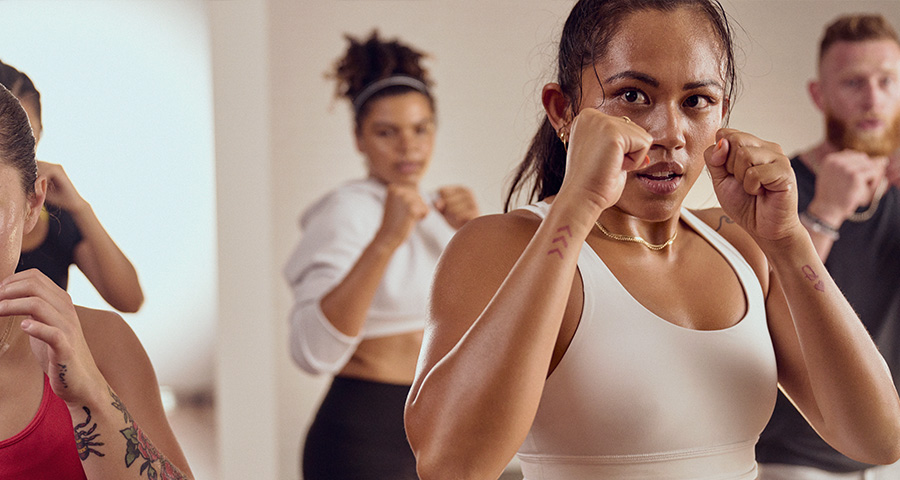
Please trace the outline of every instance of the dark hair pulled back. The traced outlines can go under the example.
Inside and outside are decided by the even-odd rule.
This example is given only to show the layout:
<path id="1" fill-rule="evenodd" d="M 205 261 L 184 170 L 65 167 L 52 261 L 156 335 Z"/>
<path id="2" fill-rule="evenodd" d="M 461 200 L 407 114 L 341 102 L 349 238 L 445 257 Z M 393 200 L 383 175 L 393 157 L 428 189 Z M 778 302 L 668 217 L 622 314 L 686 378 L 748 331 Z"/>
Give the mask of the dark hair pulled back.
<path id="1" fill-rule="evenodd" d="M 344 56 L 336 61 L 333 71 L 327 76 L 337 80 L 336 97 L 348 99 L 352 105 L 359 94 L 369 85 L 379 80 L 399 75 L 411 77 L 420 81 L 429 89 L 432 85 L 428 72 L 420 63 L 428 55 L 396 39 L 382 40 L 375 29 L 368 38 L 360 40 L 348 34 L 344 35 L 349 44 Z M 359 129 L 374 100 L 387 96 L 397 95 L 415 91 L 422 93 L 427 97 L 433 111 L 435 107 L 435 100 L 429 91 L 422 91 L 406 85 L 395 85 L 380 90 L 366 100 L 354 112 L 355 126 Z"/>
<path id="2" fill-rule="evenodd" d="M 20 101 L 25 99 L 34 100 L 34 105 L 39 121 L 41 116 L 41 107 L 40 94 L 31 79 L 23 72 L 1 61 L 0 62 L 0 84 L 10 91 Z"/>
<path id="3" fill-rule="evenodd" d="M 35 156 L 35 141 L 27 115 L 18 100 L 7 88 L 0 86 L 0 162 L 13 167 L 19 171 L 24 191 L 29 195 L 34 193 L 34 187 L 37 176 L 37 166 Z"/>
<path id="4" fill-rule="evenodd" d="M 716 35 L 722 49 L 726 87 L 726 98 L 733 98 L 736 77 L 732 31 L 723 7 L 718 0 L 580 0 L 573 8 L 566 21 L 560 38 L 557 67 L 557 82 L 568 101 L 571 111 L 576 115 L 581 98 L 582 76 L 585 68 L 595 64 L 606 52 L 610 42 L 627 16 L 645 10 L 671 11 L 684 7 L 695 8 L 706 16 Z M 559 192 L 565 174 L 566 150 L 548 118 L 544 116 L 543 122 L 532 140 L 524 159 L 517 168 L 510 185 L 505 204 L 505 211 L 509 211 L 513 203 L 513 198 L 518 197 L 531 186 L 526 201 L 541 200 Z"/>

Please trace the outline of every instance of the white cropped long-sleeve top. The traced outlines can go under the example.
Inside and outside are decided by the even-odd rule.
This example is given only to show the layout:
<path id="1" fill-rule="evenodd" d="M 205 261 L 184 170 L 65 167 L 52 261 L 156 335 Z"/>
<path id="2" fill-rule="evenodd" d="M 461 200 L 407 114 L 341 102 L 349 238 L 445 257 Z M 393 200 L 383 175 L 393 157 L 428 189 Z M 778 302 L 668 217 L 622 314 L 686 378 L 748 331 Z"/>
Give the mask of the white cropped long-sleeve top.
<path id="1" fill-rule="evenodd" d="M 316 202 L 301 215 L 300 223 L 303 236 L 284 268 L 284 274 L 294 293 L 294 303 L 290 316 L 290 349 L 295 362 L 305 371 L 315 374 L 337 372 L 345 365 L 363 339 L 393 335 L 424 329 L 428 299 L 434 270 L 440 255 L 455 231 L 434 208 L 416 225 L 409 237 L 395 252 L 372 301 L 365 324 L 360 334 L 354 337 L 343 334 L 324 316 L 320 306 L 321 299 L 345 277 L 376 233 L 382 221 L 387 191 L 384 185 L 372 179 L 350 181 L 330 192 Z"/>

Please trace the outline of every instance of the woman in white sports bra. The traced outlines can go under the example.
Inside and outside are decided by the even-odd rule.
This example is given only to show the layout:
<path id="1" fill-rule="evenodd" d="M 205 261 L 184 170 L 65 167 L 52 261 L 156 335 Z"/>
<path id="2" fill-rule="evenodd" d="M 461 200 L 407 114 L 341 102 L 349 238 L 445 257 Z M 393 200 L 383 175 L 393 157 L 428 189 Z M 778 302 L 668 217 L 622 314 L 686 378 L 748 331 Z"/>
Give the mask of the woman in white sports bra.
<path id="1" fill-rule="evenodd" d="M 439 263 L 433 287 L 431 317 L 405 413 L 407 431 L 421 479 L 496 479 L 517 451 L 526 480 L 649 479 L 756 479 L 757 471 L 753 447 L 772 411 L 777 387 L 785 391 L 823 438 L 850 457 L 869 463 L 890 463 L 900 458 L 900 401 L 886 366 L 854 312 L 830 278 L 797 216 L 795 180 L 787 158 L 777 145 L 736 130 L 721 128 L 727 118 L 735 77 L 730 28 L 721 5 L 715 0 L 581 0 L 573 7 L 560 41 L 558 82 L 545 85 L 541 96 L 547 115 L 513 183 L 508 203 L 522 189 L 536 205 L 471 221 L 454 237 Z M 706 164 L 722 209 L 688 212 L 681 203 Z"/>

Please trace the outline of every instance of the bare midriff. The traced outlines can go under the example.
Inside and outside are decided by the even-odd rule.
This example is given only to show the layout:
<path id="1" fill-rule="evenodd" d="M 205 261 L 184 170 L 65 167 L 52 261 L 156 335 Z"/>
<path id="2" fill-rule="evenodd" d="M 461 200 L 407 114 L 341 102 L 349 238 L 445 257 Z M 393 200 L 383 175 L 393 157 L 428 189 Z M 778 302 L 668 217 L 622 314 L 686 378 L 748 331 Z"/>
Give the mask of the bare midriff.
<path id="1" fill-rule="evenodd" d="M 402 334 L 363 340 L 357 348 L 354 354 L 337 376 L 355 378 L 384 383 L 403 385 L 411 385 L 414 378 L 417 360 L 423 338 L 423 331 L 415 331 Z"/>

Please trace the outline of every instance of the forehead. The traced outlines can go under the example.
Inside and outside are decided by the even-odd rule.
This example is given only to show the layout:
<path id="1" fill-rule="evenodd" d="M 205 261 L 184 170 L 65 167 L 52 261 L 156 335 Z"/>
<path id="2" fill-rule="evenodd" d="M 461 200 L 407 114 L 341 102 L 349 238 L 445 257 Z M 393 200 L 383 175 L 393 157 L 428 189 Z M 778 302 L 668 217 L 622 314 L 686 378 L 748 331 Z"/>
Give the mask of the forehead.
<path id="1" fill-rule="evenodd" d="M 672 11 L 644 10 L 633 13 L 624 18 L 615 34 L 611 39 L 605 54 L 596 65 L 603 79 L 605 74 L 615 74 L 617 70 L 623 71 L 629 70 L 649 74 L 660 80 L 683 81 L 687 83 L 703 80 L 714 80 L 724 83 L 725 57 L 721 43 L 705 13 L 696 8 L 683 7 Z"/>
<path id="2" fill-rule="evenodd" d="M 825 75 L 862 74 L 872 74 L 882 72 L 892 72 L 897 75 L 900 70 L 900 45 L 889 39 L 850 42 L 840 41 L 832 44 L 822 57 L 819 67 L 821 73 Z"/>
<path id="3" fill-rule="evenodd" d="M 424 94 L 417 92 L 410 92 L 396 95 L 390 95 L 378 98 L 371 102 L 368 112 L 362 125 L 400 125 L 415 124 L 433 120 L 433 112 L 429 100 Z"/>

